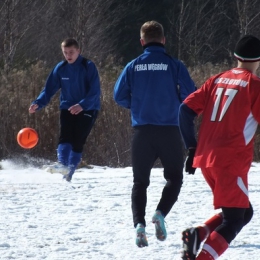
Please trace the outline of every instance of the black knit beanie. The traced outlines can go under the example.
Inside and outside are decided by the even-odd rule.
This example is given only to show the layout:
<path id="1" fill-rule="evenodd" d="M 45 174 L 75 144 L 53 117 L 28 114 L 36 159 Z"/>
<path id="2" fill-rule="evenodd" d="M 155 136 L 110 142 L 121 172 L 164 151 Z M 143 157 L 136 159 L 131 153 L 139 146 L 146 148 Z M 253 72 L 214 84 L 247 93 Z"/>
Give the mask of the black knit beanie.
<path id="1" fill-rule="evenodd" d="M 239 40 L 235 47 L 234 55 L 239 61 L 244 62 L 255 62 L 260 60 L 260 40 L 257 38 L 251 35 L 245 35 Z"/>

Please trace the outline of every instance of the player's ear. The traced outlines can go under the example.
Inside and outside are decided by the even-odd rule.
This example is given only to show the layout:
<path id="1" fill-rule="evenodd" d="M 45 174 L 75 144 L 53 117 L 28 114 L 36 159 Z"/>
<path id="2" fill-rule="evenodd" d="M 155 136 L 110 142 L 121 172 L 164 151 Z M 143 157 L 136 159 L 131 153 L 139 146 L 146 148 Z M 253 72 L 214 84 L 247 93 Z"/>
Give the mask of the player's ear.
<path id="1" fill-rule="evenodd" d="M 161 42 L 164 46 L 165 45 L 166 39 L 164 36 Z"/>
<path id="2" fill-rule="evenodd" d="M 145 41 L 141 38 L 140 37 L 140 42 L 143 47 L 145 45 Z"/>

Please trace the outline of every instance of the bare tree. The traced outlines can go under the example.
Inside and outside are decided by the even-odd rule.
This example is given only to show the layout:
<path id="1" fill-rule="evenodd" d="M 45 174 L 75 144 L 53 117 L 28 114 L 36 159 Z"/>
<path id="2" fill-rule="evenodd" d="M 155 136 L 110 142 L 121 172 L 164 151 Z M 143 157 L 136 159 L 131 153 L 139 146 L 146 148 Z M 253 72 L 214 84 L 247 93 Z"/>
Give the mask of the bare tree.
<path id="1" fill-rule="evenodd" d="M 82 0 L 75 1 L 65 0 L 59 0 L 59 6 L 58 15 L 59 13 L 61 27 L 58 33 L 64 37 L 74 37 L 80 42 L 82 53 L 100 63 L 105 60 L 111 54 L 115 53 L 115 48 L 114 44 L 117 39 L 117 32 L 113 30 L 127 13 L 129 11 L 124 6 L 128 4 L 129 0 L 127 1 L 121 2 L 117 0 L 90 0 L 86 1 Z"/>
<path id="2" fill-rule="evenodd" d="M 176 49 L 177 44 L 177 49 L 176 53 L 178 58 L 185 61 L 189 65 L 191 66 L 201 62 L 213 61 L 214 58 L 221 58 L 225 55 L 220 55 L 224 51 L 226 56 L 228 54 L 224 49 L 229 33 L 226 32 L 229 28 L 224 22 L 229 19 L 227 16 L 227 0 L 197 0 L 195 1 L 181 0 L 178 5 L 173 5 L 173 10 L 172 15 L 169 15 L 169 21 L 171 24 L 171 34 L 177 41 L 172 41 Z"/>
<path id="3" fill-rule="evenodd" d="M 19 44 L 29 29 L 33 26 L 34 22 L 38 15 L 40 11 L 46 4 L 46 2 L 30 0 L 5 0 L 0 8 L 0 31 L 3 36 L 2 40 L 3 42 L 3 50 L 2 55 L 4 63 L 4 70 L 7 74 L 13 66 L 13 61 Z"/>
<path id="4" fill-rule="evenodd" d="M 260 11 L 258 7 L 259 7 L 260 1 L 258 0 L 249 0 L 251 1 L 245 0 L 236 0 L 236 6 L 238 21 L 240 35 L 248 34 L 249 33 L 254 32 L 254 34 L 259 30 L 260 22 Z"/>

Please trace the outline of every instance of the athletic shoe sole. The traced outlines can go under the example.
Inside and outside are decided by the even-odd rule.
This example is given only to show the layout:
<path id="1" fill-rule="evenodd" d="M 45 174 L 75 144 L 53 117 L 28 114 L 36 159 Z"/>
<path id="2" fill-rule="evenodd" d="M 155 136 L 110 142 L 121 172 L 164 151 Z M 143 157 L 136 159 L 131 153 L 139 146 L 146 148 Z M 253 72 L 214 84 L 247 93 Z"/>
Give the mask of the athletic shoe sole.
<path id="1" fill-rule="evenodd" d="M 197 228 L 189 228 L 191 229 L 186 229 L 186 230 L 182 232 L 183 247 L 182 258 L 184 260 L 195 260 L 196 258 L 197 253 L 199 249 L 200 245 L 199 237 Z"/>
<path id="2" fill-rule="evenodd" d="M 154 220 L 152 221 L 155 225 L 155 232 L 156 238 L 160 241 L 165 241 L 167 237 L 166 228 L 165 230 L 164 224 L 162 224 L 160 220 L 156 219 L 152 219 Z"/>
<path id="3" fill-rule="evenodd" d="M 143 247 L 147 247 L 148 245 L 148 243 L 147 238 L 145 234 L 141 232 L 138 232 L 137 234 L 136 241 L 136 245 L 141 248 Z"/>

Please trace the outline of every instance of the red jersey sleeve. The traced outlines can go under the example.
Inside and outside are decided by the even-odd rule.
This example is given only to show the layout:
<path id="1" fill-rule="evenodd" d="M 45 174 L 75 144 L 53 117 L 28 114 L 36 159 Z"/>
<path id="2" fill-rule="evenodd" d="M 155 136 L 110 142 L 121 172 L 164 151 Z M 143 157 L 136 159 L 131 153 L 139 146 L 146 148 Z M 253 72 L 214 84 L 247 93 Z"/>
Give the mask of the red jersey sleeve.
<path id="1" fill-rule="evenodd" d="M 185 104 L 197 114 L 199 115 L 199 114 L 203 113 L 204 109 L 205 109 L 207 100 L 207 96 L 209 92 L 209 88 L 214 80 L 215 77 L 211 77 L 213 78 L 208 79 L 200 88 L 188 96 L 184 101 Z"/>

